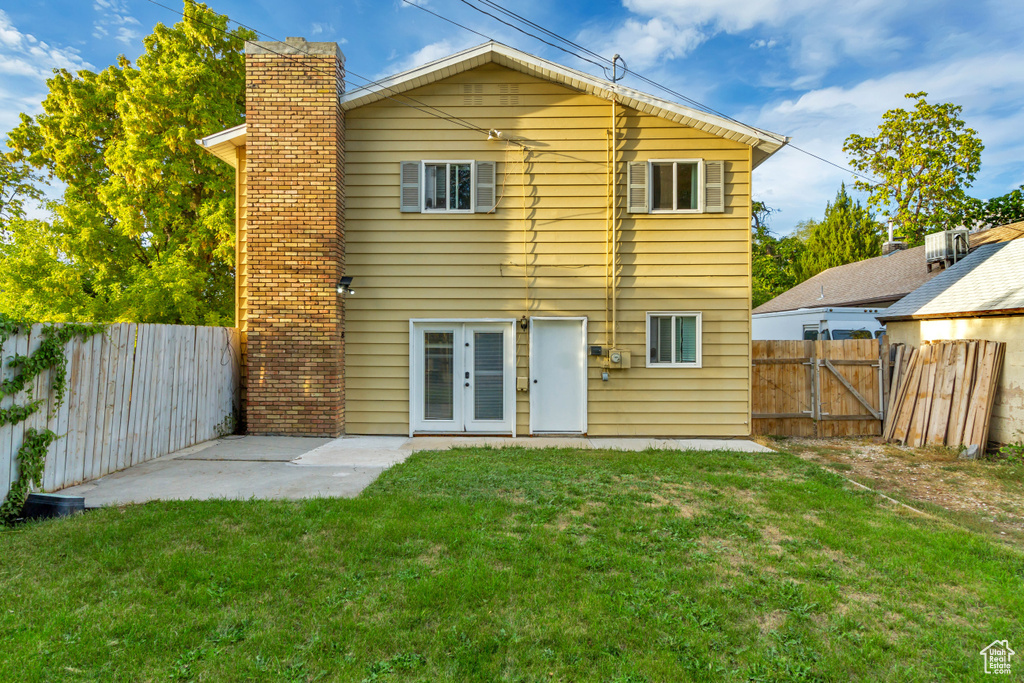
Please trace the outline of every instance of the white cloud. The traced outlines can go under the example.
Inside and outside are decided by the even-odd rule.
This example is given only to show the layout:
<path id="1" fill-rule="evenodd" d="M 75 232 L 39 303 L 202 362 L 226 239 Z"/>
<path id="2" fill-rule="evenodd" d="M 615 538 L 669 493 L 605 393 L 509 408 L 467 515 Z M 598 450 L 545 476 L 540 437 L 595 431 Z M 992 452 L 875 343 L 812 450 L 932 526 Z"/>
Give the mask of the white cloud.
<path id="1" fill-rule="evenodd" d="M 93 25 L 93 37 L 103 39 L 109 36 L 111 29 L 115 30 L 114 40 L 126 45 L 130 45 L 142 37 L 140 22 L 129 14 L 127 4 L 122 0 L 94 0 L 93 9 L 98 15 L 95 19 Z"/>
<path id="2" fill-rule="evenodd" d="M 21 32 L 15 27 L 6 13 L 0 9 L 0 73 L 41 81 L 52 75 L 52 69 L 67 69 L 73 71 L 80 69 L 89 69 L 94 68 L 82 59 L 78 51 L 73 48 L 55 47 L 36 39 L 33 35 Z M 5 83 L 1 86 L 5 92 L 13 92 L 26 95 L 24 88 Z M 35 85 L 42 91 L 42 82 Z"/>
<path id="3" fill-rule="evenodd" d="M 963 106 L 962 119 L 979 134 L 986 147 L 982 157 L 982 170 L 969 193 L 985 198 L 1002 194 L 1024 182 L 1020 174 L 1020 159 L 1024 158 L 1024 61 L 1016 50 L 977 55 L 897 72 L 845 86 L 833 86 L 809 91 L 797 98 L 778 100 L 744 116 L 758 125 L 794 137 L 793 144 L 844 166 L 849 164 L 841 146 L 848 134 L 873 135 L 884 112 L 894 107 L 909 108 L 915 104 L 903 96 L 908 92 L 928 91 L 928 102 L 952 102 Z M 756 173 L 755 187 L 764 200 L 789 207 L 775 223 L 785 230 L 804 218 L 819 216 L 842 180 L 851 185 L 853 177 L 790 149 L 767 162 Z"/>
<path id="4" fill-rule="evenodd" d="M 385 72 L 377 75 L 377 78 L 402 72 L 448 56 L 477 44 L 477 41 L 472 40 L 454 41 L 447 39 L 428 44 L 407 56 L 389 65 Z M 389 59 L 394 60 L 396 55 L 392 55 Z"/>
<path id="5" fill-rule="evenodd" d="M 686 57 L 702 44 L 720 34 L 753 34 L 749 49 L 788 48 L 789 59 L 802 73 L 803 88 L 816 85 L 827 71 L 850 57 L 881 61 L 895 51 L 906 48 L 909 42 L 893 28 L 899 15 L 911 15 L 921 9 L 885 0 L 851 0 L 845 3 L 824 3 L 817 0 L 623 0 L 623 6 L 634 15 L 613 26 L 593 25 L 578 33 L 578 42 L 598 46 L 601 53 L 619 52 L 639 68 L 646 68 L 665 61 Z M 769 35 L 757 36 L 757 31 L 770 31 Z"/>
<path id="6" fill-rule="evenodd" d="M 694 26 L 680 26 L 671 21 L 661 17 L 654 17 L 646 21 L 629 19 L 609 33 L 602 28 L 585 29 L 578 34 L 576 41 L 584 45 L 595 45 L 599 54 L 609 55 L 620 54 L 625 58 L 631 69 L 646 69 L 666 59 L 672 59 L 685 56 L 707 39 L 708 35 Z"/>

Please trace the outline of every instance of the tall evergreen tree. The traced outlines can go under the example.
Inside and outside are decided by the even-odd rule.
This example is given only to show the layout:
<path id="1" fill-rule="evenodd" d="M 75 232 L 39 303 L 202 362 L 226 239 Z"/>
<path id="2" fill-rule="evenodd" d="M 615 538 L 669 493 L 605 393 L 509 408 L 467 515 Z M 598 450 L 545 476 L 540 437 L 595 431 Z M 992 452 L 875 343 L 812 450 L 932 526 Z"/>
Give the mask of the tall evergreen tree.
<path id="1" fill-rule="evenodd" d="M 37 318 L 201 324 L 230 324 L 233 319 L 234 221 L 234 191 L 232 170 L 194 144 L 195 139 L 241 123 L 244 115 L 244 41 L 255 37 L 249 30 L 228 31 L 227 19 L 201 5 L 186 0 L 183 20 L 170 28 L 159 23 L 144 41 L 145 51 L 134 67 L 126 57 L 99 73 L 58 71 L 48 81 L 49 93 L 37 118 L 22 115 L 22 123 L 10 134 L 11 160 L 29 163 L 63 182 L 66 188 L 62 199 L 53 205 L 53 222 L 14 226 L 13 239 L 0 253 L 0 311 L 33 311 Z M 30 268 L 61 272 L 58 288 L 46 277 L 31 285 L 24 276 Z"/>
<path id="2" fill-rule="evenodd" d="M 805 221 L 798 227 L 804 243 L 795 269 L 799 281 L 803 281 L 829 268 L 858 261 L 880 255 L 882 243 L 882 227 L 877 223 L 869 210 L 847 193 L 844 182 L 833 202 L 828 204 L 822 221 Z"/>

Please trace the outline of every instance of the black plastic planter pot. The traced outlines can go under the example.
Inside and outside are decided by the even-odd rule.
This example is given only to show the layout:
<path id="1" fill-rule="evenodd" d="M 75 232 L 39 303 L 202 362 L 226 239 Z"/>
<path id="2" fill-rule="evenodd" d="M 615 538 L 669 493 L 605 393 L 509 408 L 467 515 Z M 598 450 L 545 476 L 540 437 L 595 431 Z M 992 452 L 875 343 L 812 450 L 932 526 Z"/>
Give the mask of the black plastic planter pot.
<path id="1" fill-rule="evenodd" d="M 47 493 L 30 493 L 22 510 L 22 518 L 27 520 L 32 519 L 41 519 L 70 516 L 77 513 L 81 513 L 85 511 L 84 497 Z"/>

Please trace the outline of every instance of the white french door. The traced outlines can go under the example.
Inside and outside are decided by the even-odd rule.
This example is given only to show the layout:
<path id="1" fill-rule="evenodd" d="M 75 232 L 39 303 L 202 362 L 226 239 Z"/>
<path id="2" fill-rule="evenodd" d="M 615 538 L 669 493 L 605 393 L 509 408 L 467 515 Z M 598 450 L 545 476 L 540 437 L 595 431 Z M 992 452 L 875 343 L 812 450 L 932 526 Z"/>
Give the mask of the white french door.
<path id="1" fill-rule="evenodd" d="M 411 321 L 410 370 L 410 432 L 459 433 L 513 433 L 515 420 L 514 345 L 514 321 Z"/>

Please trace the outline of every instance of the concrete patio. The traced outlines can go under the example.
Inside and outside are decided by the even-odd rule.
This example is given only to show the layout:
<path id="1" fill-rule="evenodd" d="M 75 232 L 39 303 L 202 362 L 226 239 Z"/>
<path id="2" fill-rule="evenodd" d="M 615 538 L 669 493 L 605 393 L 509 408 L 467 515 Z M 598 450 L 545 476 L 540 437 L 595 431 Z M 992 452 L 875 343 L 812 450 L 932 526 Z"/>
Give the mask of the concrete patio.
<path id="1" fill-rule="evenodd" d="M 559 447 L 640 451 L 650 448 L 674 450 L 730 450 L 750 452 L 772 452 L 767 448 L 749 440 L 733 439 L 700 439 L 688 440 L 632 438 L 544 437 L 432 437 L 346 436 L 335 439 L 290 437 L 232 436 L 206 442 L 62 491 L 66 495 L 84 496 L 87 507 L 141 503 L 153 500 L 256 499 L 297 499 L 315 497 L 355 497 L 386 469 L 402 462 L 414 452 L 467 446 L 518 447 L 542 448 Z"/>

